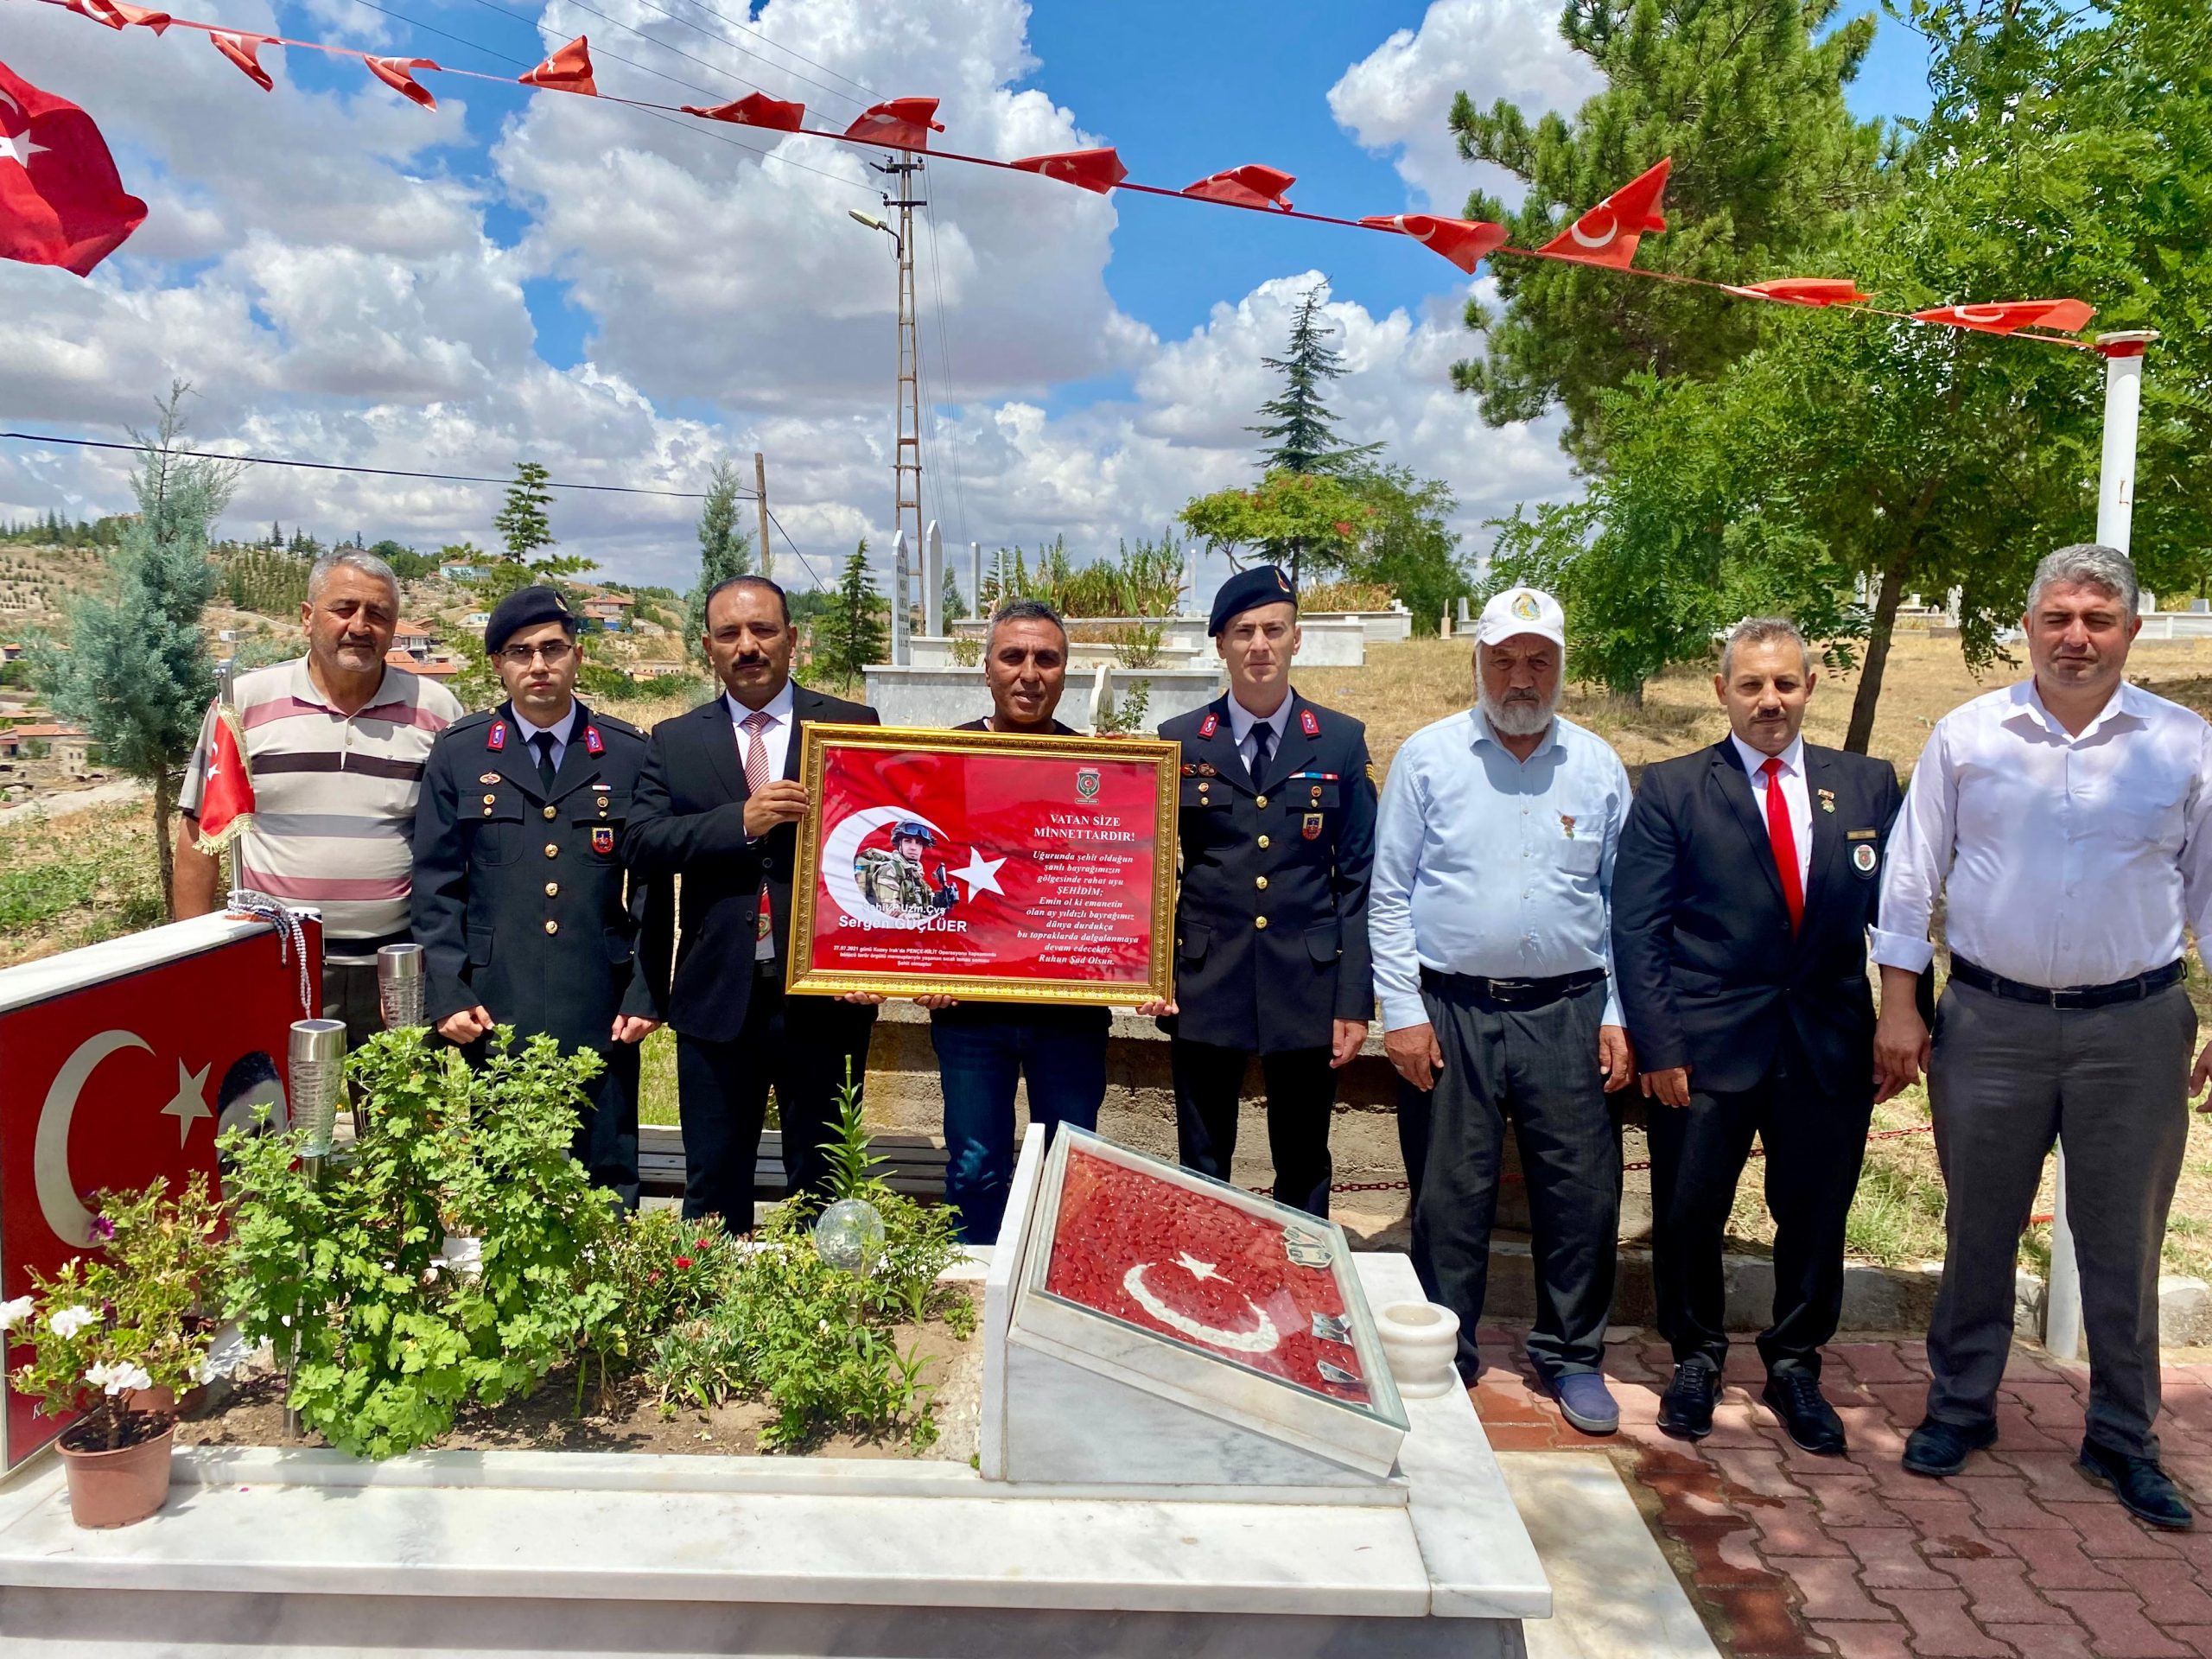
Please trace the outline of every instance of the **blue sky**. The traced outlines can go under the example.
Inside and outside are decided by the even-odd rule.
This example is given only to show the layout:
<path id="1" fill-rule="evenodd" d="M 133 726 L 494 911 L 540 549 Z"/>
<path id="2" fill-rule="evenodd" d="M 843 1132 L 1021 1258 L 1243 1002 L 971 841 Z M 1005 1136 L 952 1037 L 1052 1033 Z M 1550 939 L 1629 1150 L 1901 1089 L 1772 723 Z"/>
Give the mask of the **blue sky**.
<path id="1" fill-rule="evenodd" d="M 863 534 L 887 545 L 891 262 L 883 241 L 844 218 L 869 195 L 855 151 L 785 139 L 774 166 L 716 140 L 756 137 L 490 83 L 429 78 L 444 107 L 417 111 L 346 60 L 271 51 L 276 91 L 263 94 L 186 32 L 115 34 L 28 0 L 10 8 L 9 62 L 36 83 L 85 103 L 152 216 L 90 283 L 51 270 L 0 266 L 0 359 L 10 365 L 10 417 L 54 430 L 112 438 L 172 377 L 195 384 L 194 431 L 261 451 L 391 467 L 503 474 L 524 454 L 565 476 L 696 490 L 713 461 L 767 451 L 780 518 L 824 562 Z M 590 34 L 603 91 L 669 102 L 715 102 L 757 86 L 807 99 L 816 121 L 849 120 L 866 93 L 943 95 L 945 146 L 1007 156 L 1106 141 L 1141 181 L 1171 188 L 1254 160 L 1295 172 L 1300 206 L 1349 215 L 1459 207 L 1474 173 L 1451 154 L 1444 119 L 1452 92 L 1573 109 L 1591 82 L 1558 40 L 1554 0 L 1319 4 L 988 0 L 377 0 L 419 29 L 358 0 L 199 0 L 183 14 L 512 74 L 575 32 Z M 1338 388 L 1347 430 L 1454 486 L 1471 552 L 1490 516 L 1575 491 L 1550 423 L 1491 430 L 1449 384 L 1449 364 L 1474 346 L 1457 321 L 1471 284 L 1440 258 L 1405 240 L 1134 195 L 1109 198 L 944 163 L 930 179 L 938 275 L 923 274 L 925 364 L 937 402 L 924 492 L 952 539 L 1034 543 L 1064 533 L 1079 556 L 1160 529 L 1185 498 L 1249 477 L 1252 410 L 1272 391 L 1258 358 L 1280 349 L 1290 308 L 1318 271 L 1332 282 L 1331 320 L 1355 370 Z M 430 544 L 487 537 L 496 491 L 420 488 L 266 470 L 249 474 L 234 516 Z M 563 497 L 556 520 L 563 539 L 636 581 L 683 581 L 694 508 L 682 501 Z M 114 461 L 0 451 L 0 515 L 114 510 L 124 495 Z M 1921 42 L 1887 17 L 1852 101 L 1862 113 L 1910 117 L 1926 105 Z"/>

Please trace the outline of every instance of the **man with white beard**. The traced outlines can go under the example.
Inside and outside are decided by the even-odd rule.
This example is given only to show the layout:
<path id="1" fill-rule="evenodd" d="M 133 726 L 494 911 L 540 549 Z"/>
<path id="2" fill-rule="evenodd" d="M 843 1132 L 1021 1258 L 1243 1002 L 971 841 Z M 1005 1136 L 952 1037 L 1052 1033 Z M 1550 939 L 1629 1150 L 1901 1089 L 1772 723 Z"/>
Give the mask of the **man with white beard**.
<path id="1" fill-rule="evenodd" d="M 1370 930 L 1388 1055 L 1401 1076 L 1399 1134 L 1413 1192 L 1413 1256 L 1428 1295 L 1459 1315 L 1460 1376 L 1473 1382 L 1505 1122 L 1514 1123 L 1532 1217 L 1537 1315 L 1527 1344 L 1531 1362 L 1570 1424 L 1592 1435 L 1614 1432 L 1619 1414 L 1602 1375 L 1604 1336 L 1611 1303 L 1621 1179 L 1619 1131 L 1605 1096 L 1630 1082 L 1634 1059 L 1611 976 L 1610 908 L 1616 847 L 1631 796 L 1624 767 L 1605 741 L 1556 714 L 1563 678 L 1563 614 L 1550 594 L 1517 587 L 1491 599 L 1477 626 L 1476 708 L 1424 728 L 1397 752 L 1382 792 L 1370 894 Z"/>

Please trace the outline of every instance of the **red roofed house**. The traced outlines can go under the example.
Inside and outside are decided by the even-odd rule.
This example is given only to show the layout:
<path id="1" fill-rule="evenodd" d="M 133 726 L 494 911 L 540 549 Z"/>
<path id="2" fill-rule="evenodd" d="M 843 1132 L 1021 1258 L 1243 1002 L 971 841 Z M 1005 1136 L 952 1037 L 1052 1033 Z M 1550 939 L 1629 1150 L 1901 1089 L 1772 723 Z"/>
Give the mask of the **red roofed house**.
<path id="1" fill-rule="evenodd" d="M 388 664 L 407 670 L 426 677 L 442 681 L 451 678 L 461 672 L 460 665 L 448 660 L 433 661 L 419 659 L 404 651 L 395 649 L 387 652 L 386 660 Z"/>
<path id="2" fill-rule="evenodd" d="M 393 639 L 393 648 L 406 654 L 418 662 L 427 658 L 435 642 L 431 625 L 423 621 L 402 619 L 397 625 Z"/>

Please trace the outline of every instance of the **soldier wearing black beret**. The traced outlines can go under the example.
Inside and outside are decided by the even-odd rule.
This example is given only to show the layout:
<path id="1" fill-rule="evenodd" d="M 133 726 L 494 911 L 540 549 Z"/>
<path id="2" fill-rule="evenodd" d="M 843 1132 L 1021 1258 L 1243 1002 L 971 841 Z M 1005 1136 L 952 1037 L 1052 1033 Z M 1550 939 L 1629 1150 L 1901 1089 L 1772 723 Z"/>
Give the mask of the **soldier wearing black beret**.
<path id="1" fill-rule="evenodd" d="M 1176 1001 L 1143 1005 L 1169 1031 L 1182 1163 L 1224 1181 L 1230 1176 L 1243 1081 L 1250 1054 L 1262 1058 L 1276 1200 L 1326 1216 L 1332 1171 L 1328 1141 L 1338 1071 L 1359 1052 L 1375 1006 L 1365 917 L 1378 798 L 1359 721 L 1307 702 L 1291 689 L 1288 670 L 1300 643 L 1295 590 L 1283 571 L 1267 565 L 1234 575 L 1217 594 L 1209 626 L 1230 675 L 1230 691 L 1203 709 L 1165 722 L 1159 735 L 1180 743 L 1180 884 L 1176 916 Z"/>
<path id="2" fill-rule="evenodd" d="M 582 658 L 575 619 L 555 588 L 537 585 L 510 594 L 491 613 L 485 645 L 508 696 L 498 708 L 454 721 L 430 750 L 415 830 L 412 922 L 427 961 L 427 1014 L 440 1033 L 478 1059 L 493 1026 L 513 1026 L 518 1042 L 541 1032 L 601 1055 L 607 1067 L 594 1083 L 575 1152 L 597 1180 L 632 1208 L 638 1202 L 638 1044 L 662 1020 L 673 917 L 665 886 L 628 878 L 617 852 L 646 747 L 645 734 L 626 721 L 587 709 L 573 695 Z"/>

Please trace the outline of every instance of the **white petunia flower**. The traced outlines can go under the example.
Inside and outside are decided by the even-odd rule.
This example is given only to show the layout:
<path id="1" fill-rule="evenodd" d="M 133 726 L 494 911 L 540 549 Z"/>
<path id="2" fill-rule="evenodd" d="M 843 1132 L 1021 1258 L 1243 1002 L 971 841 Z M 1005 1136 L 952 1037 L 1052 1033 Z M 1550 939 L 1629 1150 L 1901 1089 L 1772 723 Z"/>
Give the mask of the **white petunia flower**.
<path id="1" fill-rule="evenodd" d="M 34 1309 L 34 1300 L 27 1295 L 0 1303 L 0 1332 L 4 1332 L 29 1318 Z"/>
<path id="2" fill-rule="evenodd" d="M 104 1389 L 106 1395 L 112 1396 L 128 1389 L 149 1389 L 154 1385 L 150 1375 L 143 1368 L 129 1363 L 118 1363 L 112 1364 L 95 1364 L 86 1372 L 86 1381 Z"/>
<path id="3" fill-rule="evenodd" d="M 55 1334 L 66 1339 L 73 1338 L 83 1330 L 97 1322 L 99 1317 L 96 1312 L 87 1307 L 78 1306 L 64 1309 L 54 1314 L 49 1320 L 49 1326 Z"/>

